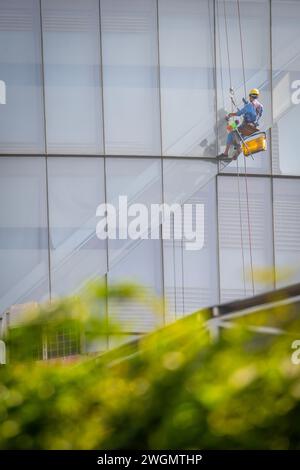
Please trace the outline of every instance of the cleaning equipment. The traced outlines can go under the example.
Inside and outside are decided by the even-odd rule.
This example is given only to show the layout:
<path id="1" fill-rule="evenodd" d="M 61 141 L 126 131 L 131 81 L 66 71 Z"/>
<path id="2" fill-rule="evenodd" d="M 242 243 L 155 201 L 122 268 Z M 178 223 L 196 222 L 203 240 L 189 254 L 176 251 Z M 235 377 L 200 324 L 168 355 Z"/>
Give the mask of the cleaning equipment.
<path id="1" fill-rule="evenodd" d="M 267 147 L 267 141 L 266 134 L 264 131 L 260 131 L 255 133 L 248 137 L 242 139 L 242 149 L 244 156 L 248 157 L 250 155 L 264 151 L 266 151 Z"/>
<path id="2" fill-rule="evenodd" d="M 234 120 L 231 120 L 231 122 L 228 118 L 228 123 L 226 127 L 226 128 L 228 132 L 237 131 L 238 129 L 238 121 Z"/>
<path id="3" fill-rule="evenodd" d="M 228 123 L 226 127 L 228 132 L 235 132 L 240 140 L 243 153 L 245 157 L 251 156 L 253 159 L 253 154 L 260 153 L 258 152 L 266 151 L 267 147 L 267 141 L 266 132 L 260 131 L 254 133 L 248 136 L 244 136 L 240 133 L 239 128 L 239 120 L 232 120 L 228 119 Z"/>

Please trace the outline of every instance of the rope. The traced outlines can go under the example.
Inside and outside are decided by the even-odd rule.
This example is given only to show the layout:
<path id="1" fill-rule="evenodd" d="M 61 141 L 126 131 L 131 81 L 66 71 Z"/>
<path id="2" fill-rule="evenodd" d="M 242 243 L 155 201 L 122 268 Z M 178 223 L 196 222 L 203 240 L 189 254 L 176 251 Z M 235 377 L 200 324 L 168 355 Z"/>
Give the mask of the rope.
<path id="1" fill-rule="evenodd" d="M 248 230 L 249 248 L 250 262 L 251 272 L 252 292 L 254 296 L 255 290 L 254 283 L 253 266 L 252 247 L 250 218 L 249 201 L 248 183 L 247 176 L 247 167 L 246 158 L 244 154 L 245 177 L 246 200 L 247 214 Z M 236 0 L 237 4 L 238 18 L 240 38 L 241 52 L 242 63 L 243 77 L 244 89 L 245 97 L 247 93 L 246 86 L 245 65 L 243 45 L 243 40 L 241 24 L 240 4 L 240 0 Z"/>
<path id="2" fill-rule="evenodd" d="M 223 0 L 224 18 L 225 28 L 225 32 L 227 51 L 227 55 L 228 67 L 229 75 L 230 89 L 232 89 L 232 82 L 231 65 L 229 49 L 229 41 L 228 28 L 227 19 L 226 4 L 226 0 Z"/>
<path id="3" fill-rule="evenodd" d="M 237 168 L 238 195 L 239 205 L 239 211 L 240 233 L 241 243 L 242 257 L 243 277 L 244 293 L 245 298 L 246 296 L 246 285 L 245 266 L 244 243 L 242 223 L 242 215 L 241 200 L 240 183 L 239 176 L 240 176 L 238 163 L 238 159 L 236 160 Z M 225 27 L 225 31 L 227 51 L 227 57 L 229 74 L 230 88 L 230 92 L 232 93 L 231 100 L 231 111 L 233 111 L 233 107 L 236 106 L 234 100 L 235 97 L 233 88 L 232 83 L 231 64 L 229 50 L 229 43 L 228 26 L 227 19 L 226 2 L 227 1 L 223 0 L 224 19 Z M 225 110 L 225 103 L 223 82 L 222 67 L 222 61 L 221 63 L 221 78 L 223 97 L 223 106 Z M 220 35 L 220 27 L 218 36 L 219 40 L 220 60 L 222 57 L 221 50 Z"/>
<path id="4" fill-rule="evenodd" d="M 251 272 L 251 276 L 252 290 L 254 296 L 255 290 L 254 283 L 253 266 L 252 245 L 251 229 L 250 220 L 249 199 L 248 184 L 247 171 L 247 167 L 246 158 L 244 154 L 245 177 L 245 182 L 246 198 L 247 216 L 248 230 L 249 250 L 250 262 Z"/>
<path id="5" fill-rule="evenodd" d="M 244 154 L 245 178 L 246 200 L 249 245 L 250 263 L 251 270 L 252 290 L 254 296 L 254 287 L 253 264 L 252 249 L 251 230 L 250 221 L 249 200 L 249 196 L 247 176 L 247 167 L 246 158 Z M 245 263 L 244 247 L 244 243 L 242 225 L 242 213 L 241 202 L 240 183 L 239 179 L 240 173 L 238 163 L 238 159 L 237 161 L 238 194 L 239 200 L 240 232 L 241 236 L 242 260 L 243 266 L 244 294 L 246 295 Z M 227 52 L 227 56 L 229 75 L 230 87 L 230 91 L 234 98 L 234 91 L 232 85 L 232 79 L 230 55 L 229 46 L 229 40 L 227 16 L 226 5 L 226 0 L 223 0 L 224 20 L 225 28 L 225 32 Z M 241 47 L 241 53 L 243 77 L 244 93 L 247 94 L 246 87 L 245 62 L 244 56 L 243 41 L 241 23 L 240 7 L 239 0 L 236 0 L 237 4 L 238 17 L 240 41 Z M 237 132 L 240 137 L 242 142 L 245 143 L 245 142 L 238 129 Z M 234 100 L 231 95 L 231 105 L 233 110 Z"/>

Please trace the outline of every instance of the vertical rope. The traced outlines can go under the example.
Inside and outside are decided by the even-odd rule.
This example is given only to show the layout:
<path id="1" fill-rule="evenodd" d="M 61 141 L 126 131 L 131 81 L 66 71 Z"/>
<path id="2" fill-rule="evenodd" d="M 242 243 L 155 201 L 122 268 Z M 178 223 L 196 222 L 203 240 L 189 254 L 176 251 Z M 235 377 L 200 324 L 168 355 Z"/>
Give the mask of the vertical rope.
<path id="1" fill-rule="evenodd" d="M 215 0 L 215 60 L 216 73 L 215 78 L 215 84 L 217 91 L 217 97 L 218 95 L 218 66 L 217 57 L 219 56 L 220 66 L 219 65 L 220 72 L 221 87 L 222 100 L 222 104 L 224 112 L 225 112 L 226 107 L 224 89 L 223 69 L 222 56 L 221 42 L 220 37 L 220 17 L 219 0 Z M 216 114 L 216 150 L 217 154 L 221 148 L 220 142 L 219 121 L 218 114 Z M 218 170 L 222 171 L 224 167 L 221 162 L 218 162 Z M 217 99 L 216 108 L 216 113 L 218 109 L 218 101 Z M 217 55 L 217 51 L 219 52 L 218 56 Z"/>
<path id="2" fill-rule="evenodd" d="M 246 158 L 244 154 L 245 177 L 245 181 L 246 197 L 247 205 L 246 203 L 247 209 L 247 213 L 248 229 L 249 249 L 250 260 L 251 274 L 252 292 L 254 296 L 255 290 L 254 281 L 253 268 L 253 264 L 252 247 L 250 218 L 249 201 L 248 183 L 247 174 L 247 167 Z"/>
<path id="3" fill-rule="evenodd" d="M 254 284 L 253 265 L 252 249 L 251 230 L 250 221 L 249 198 L 248 188 L 247 171 L 247 164 L 245 155 L 244 154 L 245 177 L 246 198 L 248 229 L 249 248 L 250 262 L 251 272 L 252 292 L 254 296 L 255 290 Z M 244 90 L 245 96 L 247 95 L 246 86 L 245 63 L 244 57 L 243 42 L 243 38 L 241 24 L 240 4 L 240 0 L 236 0 L 237 4 L 238 17 L 239 29 L 240 38 L 241 52 L 242 63 L 243 77 Z"/>
<path id="4" fill-rule="evenodd" d="M 239 211 L 240 232 L 241 244 L 242 258 L 243 278 L 244 292 L 244 296 L 246 296 L 246 286 L 245 265 L 244 242 L 243 232 L 242 215 L 241 199 L 240 182 L 240 174 L 239 170 L 238 159 L 236 160 L 237 168 L 237 175 L 238 189 Z M 227 17 L 226 4 L 226 0 L 223 0 L 224 20 L 227 51 L 227 57 L 229 73 L 230 86 L 231 90 L 233 88 L 232 83 L 231 65 L 229 49 L 229 41 L 228 28 Z M 231 110 L 233 110 L 233 103 L 231 99 Z M 221 57 L 221 46 L 219 41 L 220 55 Z M 225 107 L 225 99 L 224 101 L 224 109 Z M 222 84 L 222 90 L 223 88 L 223 82 Z M 219 36 L 220 39 L 220 33 Z M 222 80 L 222 74 L 221 77 Z"/>

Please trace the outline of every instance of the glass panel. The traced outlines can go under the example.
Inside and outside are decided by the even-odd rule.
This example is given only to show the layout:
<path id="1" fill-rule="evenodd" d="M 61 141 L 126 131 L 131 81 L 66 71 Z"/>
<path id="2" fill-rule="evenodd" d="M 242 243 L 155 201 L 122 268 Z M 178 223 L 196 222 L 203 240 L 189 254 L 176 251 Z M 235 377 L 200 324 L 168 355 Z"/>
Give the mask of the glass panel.
<path id="1" fill-rule="evenodd" d="M 109 266 L 108 281 L 112 283 L 122 281 L 137 282 L 150 289 L 149 300 L 152 298 L 151 291 L 162 296 L 162 264 L 161 239 L 150 239 L 150 234 L 147 229 L 141 232 L 147 239 L 124 239 L 109 240 Z M 107 200 L 119 211 L 119 196 L 127 196 L 129 209 L 135 203 L 143 204 L 149 212 L 152 204 L 161 204 L 161 165 L 159 160 L 151 159 L 144 160 L 117 158 L 106 159 L 107 177 Z M 127 331 L 134 332 L 148 331 L 161 319 L 155 317 L 150 309 L 142 305 L 129 302 L 119 312 L 119 316 Z M 109 306 L 110 313 L 113 317 L 118 309 L 116 305 L 110 301 Z M 129 216 L 127 219 L 129 224 L 136 217 Z M 117 221 L 117 229 L 125 225 Z"/>
<path id="2" fill-rule="evenodd" d="M 273 68 L 273 103 L 274 123 L 272 131 L 272 135 L 273 139 L 272 144 L 273 172 L 277 174 L 293 174 L 300 175 L 300 161 L 297 150 L 298 144 L 298 132 L 300 117 L 300 51 L 299 32 L 300 2 L 297 0 L 274 0 L 272 3 L 272 38 Z"/>
<path id="3" fill-rule="evenodd" d="M 204 186 L 217 174 L 217 163 L 214 161 L 201 161 L 169 159 L 165 159 L 163 163 L 164 179 L 164 201 L 169 204 L 176 203 L 181 203 L 185 202 Z"/>
<path id="4" fill-rule="evenodd" d="M 0 72 L 1 88 L 0 111 L 0 153 L 24 153 L 28 154 L 44 152 L 44 127 L 42 91 L 40 20 L 39 0 L 0 0 Z"/>
<path id="5" fill-rule="evenodd" d="M 212 174 L 207 178 L 207 170 L 214 167 L 213 163 L 196 161 L 192 162 L 178 160 L 174 161 L 164 160 L 164 201 L 170 204 L 177 202 L 183 207 L 183 203 L 193 204 L 193 230 L 195 230 L 195 204 L 202 204 L 204 208 L 204 230 L 202 226 L 197 229 L 198 235 L 203 229 L 204 245 L 193 251 L 188 249 L 184 240 L 174 240 L 174 236 L 169 240 L 164 240 L 164 281 L 166 294 L 172 319 L 177 318 L 183 314 L 192 312 L 202 307 L 218 303 L 217 249 L 216 200 L 215 179 Z M 179 222 L 175 223 L 175 229 L 177 234 Z M 174 225 L 174 219 L 172 219 L 172 234 Z"/>
<path id="6" fill-rule="evenodd" d="M 209 0 L 159 0 L 159 36 L 160 52 L 161 82 L 163 155 L 188 156 L 215 156 L 215 106 L 213 70 L 214 65 L 213 18 L 213 3 Z"/>
<path id="7" fill-rule="evenodd" d="M 271 271 L 273 263 L 272 220 L 271 199 L 270 180 L 263 178 L 247 177 L 248 189 L 249 217 L 249 226 L 248 219 L 246 182 L 244 177 L 218 177 L 219 248 L 220 252 L 220 266 L 221 300 L 223 302 L 253 295 L 250 250 L 250 241 L 252 249 L 252 258 L 254 281 L 254 292 L 258 293 L 273 288 L 273 281 Z M 264 282 L 260 281 L 266 271 L 271 273 Z M 245 272 L 243 268 L 243 254 L 245 265 Z M 239 184 L 240 186 L 240 199 L 239 196 Z"/>
<path id="8" fill-rule="evenodd" d="M 235 102 L 240 109 L 243 105 L 242 98 L 249 98 L 245 95 L 253 88 L 258 88 L 261 92 L 259 98 L 264 107 L 263 117 L 260 121 L 260 129 L 267 130 L 271 127 L 272 120 L 270 78 L 270 0 L 247 0 L 239 1 L 242 37 L 242 43 L 240 39 L 238 4 L 237 0 L 217 0 L 216 4 L 217 18 L 216 22 L 217 44 L 217 86 L 218 108 L 218 142 L 219 146 L 218 153 L 224 150 L 227 137 L 225 115 L 229 112 L 237 110 L 231 103 L 229 92 L 230 87 L 234 87 L 235 95 Z M 270 152 L 261 152 L 254 155 L 254 160 L 248 158 L 246 164 L 248 173 L 270 173 Z M 235 172 L 236 162 L 232 162 L 223 172 Z M 244 88 L 242 50 L 245 64 L 245 90 Z M 244 169 L 244 159 L 240 157 L 239 162 L 242 172 Z M 229 46 L 227 50 L 226 24 L 227 24 L 228 40 Z M 270 148 L 270 139 L 268 134 L 268 144 Z"/>
<path id="9" fill-rule="evenodd" d="M 196 251 L 183 250 L 183 263 L 184 301 L 184 312 L 193 312 L 202 307 L 209 306 L 218 303 L 218 291 L 217 246 L 217 219 L 215 177 L 207 185 L 196 192 L 187 202 L 189 204 L 202 204 L 204 207 L 204 226 L 203 228 L 204 242 L 200 249 Z M 195 222 L 193 217 L 193 224 Z"/>
<path id="10" fill-rule="evenodd" d="M 46 122 L 47 126 L 47 149 L 49 153 L 74 154 L 103 154 L 100 65 L 99 4 L 98 0 L 42 0 L 43 34 L 44 63 L 45 73 Z"/>
<path id="11" fill-rule="evenodd" d="M 103 276 L 107 270 L 106 241 L 99 240 L 96 235 L 96 227 L 97 223 L 96 212 L 97 206 L 105 201 L 104 192 L 104 167 L 102 158 L 85 158 L 57 157 L 48 159 L 49 190 L 50 247 L 51 251 L 51 283 L 53 296 L 69 294 L 78 289 L 89 279 Z"/>
<path id="12" fill-rule="evenodd" d="M 209 183 L 195 184 L 192 194 L 190 189 L 193 172 L 195 183 L 198 175 L 201 173 L 203 162 L 181 162 L 176 162 L 172 172 L 164 172 L 165 201 L 174 200 L 173 187 L 183 188 L 182 174 L 189 174 L 190 178 L 186 180 L 185 197 L 181 197 L 180 202 L 183 214 L 184 204 L 193 204 L 193 219 L 189 226 L 183 225 L 184 229 L 190 228 L 197 231 L 199 237 L 203 232 L 204 242 L 197 250 L 187 249 L 186 240 L 174 240 L 174 236 L 169 240 L 164 240 L 164 264 L 165 290 L 171 312 L 175 318 L 194 311 L 198 309 L 218 302 L 217 248 L 216 199 L 215 178 L 210 179 Z M 204 206 L 204 225 L 196 226 L 196 203 Z M 175 233 L 180 233 L 178 221 L 175 217 Z M 183 223 L 183 215 L 179 220 Z M 174 218 L 172 224 L 172 231 L 174 224 Z M 167 166 L 169 162 L 164 162 Z"/>
<path id="13" fill-rule="evenodd" d="M 161 203 L 161 164 L 159 160 L 153 159 L 132 159 L 128 158 L 124 159 L 118 158 L 107 158 L 106 163 L 107 193 L 107 201 L 115 207 L 118 212 L 119 208 L 119 196 L 125 196 L 128 200 L 128 206 L 132 204 L 139 203 L 144 204 L 149 211 L 152 203 Z M 111 268 L 135 243 L 135 241 L 126 239 L 117 239 L 115 240 L 109 240 L 109 267 Z M 117 219 L 117 228 L 120 227 Z"/>
<path id="14" fill-rule="evenodd" d="M 31 157 L 16 158 L 12 157 L 0 158 L 0 312 L 14 304 L 21 304 L 33 301 L 37 302 L 47 299 L 49 295 L 48 287 L 48 247 L 46 201 L 46 171 L 44 158 Z"/>
<path id="15" fill-rule="evenodd" d="M 158 78 L 158 50 L 156 0 L 101 0 L 102 39 L 103 67 L 104 102 L 105 131 L 106 154 L 129 155 L 160 155 L 160 124 Z"/>
<path id="16" fill-rule="evenodd" d="M 299 236 L 300 232 L 300 181 L 289 179 L 273 179 L 274 197 L 274 226 L 275 248 L 276 281 L 277 287 L 300 282 L 300 240 Z"/>
<path id="17" fill-rule="evenodd" d="M 142 285 L 148 289 L 147 304 L 154 300 L 154 295 L 162 298 L 162 263 L 161 240 L 135 240 L 130 247 L 125 257 L 119 260 L 108 272 L 108 282 L 111 284 L 121 282 L 137 283 Z M 155 310 L 143 303 L 132 301 L 125 302 L 120 307 L 118 303 L 109 299 L 109 312 L 110 318 L 119 320 L 124 331 L 133 333 L 138 332 L 145 332 L 150 330 L 157 326 L 162 324 L 163 320 L 161 316 L 155 314 Z"/>

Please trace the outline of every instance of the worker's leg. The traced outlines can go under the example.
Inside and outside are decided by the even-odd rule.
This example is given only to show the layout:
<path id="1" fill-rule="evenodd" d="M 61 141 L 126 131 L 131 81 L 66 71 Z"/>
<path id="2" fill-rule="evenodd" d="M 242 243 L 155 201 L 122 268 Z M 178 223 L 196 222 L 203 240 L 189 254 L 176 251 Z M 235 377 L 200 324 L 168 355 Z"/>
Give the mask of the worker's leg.
<path id="1" fill-rule="evenodd" d="M 235 147 L 235 151 L 232 157 L 234 161 L 235 161 L 241 152 L 242 147 L 241 146 L 241 139 L 237 131 L 235 134 L 234 143 Z M 240 127 L 239 130 L 240 132 Z M 240 133 L 242 136 L 241 132 Z"/>
<path id="2" fill-rule="evenodd" d="M 228 157 L 229 150 L 232 145 L 233 145 L 235 137 L 235 133 L 234 132 L 230 132 L 227 136 L 226 146 L 224 152 L 217 156 L 217 158 L 224 158 Z"/>

